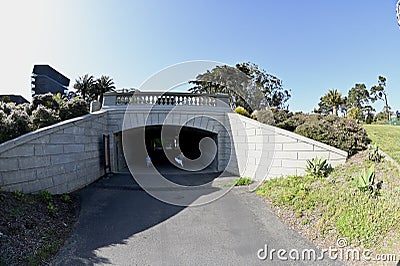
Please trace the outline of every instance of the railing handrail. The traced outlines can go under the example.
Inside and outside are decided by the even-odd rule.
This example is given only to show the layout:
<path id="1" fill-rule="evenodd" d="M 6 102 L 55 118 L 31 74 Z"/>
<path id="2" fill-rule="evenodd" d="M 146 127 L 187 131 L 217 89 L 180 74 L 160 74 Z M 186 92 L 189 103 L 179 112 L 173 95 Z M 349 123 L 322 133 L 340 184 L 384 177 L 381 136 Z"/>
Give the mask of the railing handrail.
<path id="1" fill-rule="evenodd" d="M 131 104 L 136 105 L 163 105 L 167 106 L 180 105 L 187 105 L 194 106 L 192 105 L 203 106 L 209 106 L 216 107 L 222 105 L 217 102 L 221 101 L 228 104 L 228 94 L 207 94 L 184 92 L 173 92 L 151 91 L 135 92 L 109 92 L 104 95 L 104 101 L 103 106 L 118 106 Z"/>
<path id="2" fill-rule="evenodd" d="M 198 95 L 198 96 L 219 97 L 228 97 L 228 94 L 220 93 L 212 94 L 200 93 L 180 92 L 172 92 L 152 91 L 143 91 L 137 92 L 131 91 L 133 92 L 107 92 L 103 95 L 106 96 L 120 96 L 139 95 L 159 95 L 178 96 L 194 96 Z"/>

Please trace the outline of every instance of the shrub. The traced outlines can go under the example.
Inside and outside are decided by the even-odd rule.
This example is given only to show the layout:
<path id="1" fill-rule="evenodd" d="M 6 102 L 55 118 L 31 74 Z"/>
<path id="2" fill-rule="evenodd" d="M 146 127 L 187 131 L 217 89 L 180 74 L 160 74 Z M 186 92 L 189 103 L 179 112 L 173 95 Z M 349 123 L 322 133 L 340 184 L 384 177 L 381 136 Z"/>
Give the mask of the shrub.
<path id="1" fill-rule="evenodd" d="M 0 110 L 2 110 L 7 116 L 11 114 L 12 108 L 12 106 L 6 103 L 0 101 Z"/>
<path id="2" fill-rule="evenodd" d="M 244 107 L 240 106 L 239 106 L 235 108 L 234 111 L 235 113 L 248 117 L 250 116 L 248 112 Z"/>
<path id="3" fill-rule="evenodd" d="M 5 122 L 7 118 L 7 116 L 4 112 L 4 111 L 0 109 L 0 143 L 1 143 L 7 139 L 7 133 L 6 126 Z"/>
<path id="4" fill-rule="evenodd" d="M 37 129 L 51 125 L 57 123 L 60 119 L 56 112 L 56 111 L 53 110 L 45 107 L 43 105 L 39 105 L 32 113 L 31 117 L 32 123 L 32 128 L 36 130 Z"/>
<path id="5" fill-rule="evenodd" d="M 282 109 L 280 109 L 273 107 L 271 110 L 274 116 L 275 123 L 277 124 L 281 123 L 290 118 L 290 117 L 294 115 L 288 110 Z"/>
<path id="6" fill-rule="evenodd" d="M 32 102 L 30 105 L 30 110 L 29 114 L 32 114 L 33 111 L 37 109 L 39 105 L 41 105 L 47 108 L 58 112 L 58 111 L 60 107 L 58 100 L 55 98 L 53 94 L 49 93 L 45 94 L 35 95 L 32 100 Z"/>
<path id="7" fill-rule="evenodd" d="M 388 121 L 387 115 L 386 112 L 382 111 L 382 112 L 377 113 L 374 118 L 374 122 L 379 123 L 387 123 Z"/>
<path id="8" fill-rule="evenodd" d="M 252 118 L 258 121 L 259 122 L 269 125 L 275 125 L 274 115 L 270 109 L 267 109 L 263 110 L 257 110 L 252 113 Z"/>
<path id="9" fill-rule="evenodd" d="M 86 101 L 83 100 L 79 98 L 73 98 L 73 99 L 66 101 L 63 102 L 60 108 L 59 115 L 61 119 L 61 120 L 65 120 L 70 119 L 84 115 L 89 113 L 88 105 L 87 105 Z"/>
<path id="10" fill-rule="evenodd" d="M 367 113 L 365 120 L 365 123 L 368 124 L 372 124 L 372 123 L 374 119 L 374 115 L 371 113 Z"/>
<path id="11" fill-rule="evenodd" d="M 310 160 L 307 160 L 307 165 L 306 172 L 311 175 L 315 177 L 325 177 L 329 175 L 329 174 L 332 170 L 332 168 L 330 164 L 328 164 L 327 159 L 323 159 L 323 158 L 318 159 L 318 157 L 316 157 Z"/>
<path id="12" fill-rule="evenodd" d="M 277 126 L 286 130 L 294 132 L 297 127 L 303 124 L 310 115 L 308 115 L 301 113 L 296 113 L 284 121 L 277 124 Z"/>
<path id="13" fill-rule="evenodd" d="M 358 151 L 367 149 L 368 141 L 366 130 L 360 125 L 352 119 L 341 118 L 334 116 L 323 117 L 319 115 L 311 115 L 306 119 L 305 123 L 296 128 L 295 133 L 299 134 L 345 151 L 352 155 Z"/>
<path id="14" fill-rule="evenodd" d="M 5 128 L 7 140 L 12 139 L 27 133 L 30 132 L 30 119 L 28 115 L 24 110 L 19 110 L 21 109 L 14 108 L 5 120 Z"/>
<path id="15" fill-rule="evenodd" d="M 363 113 L 358 107 L 354 106 L 352 106 L 349 110 L 347 115 L 346 118 L 352 119 L 360 121 L 361 120 L 362 122 L 363 118 Z"/>

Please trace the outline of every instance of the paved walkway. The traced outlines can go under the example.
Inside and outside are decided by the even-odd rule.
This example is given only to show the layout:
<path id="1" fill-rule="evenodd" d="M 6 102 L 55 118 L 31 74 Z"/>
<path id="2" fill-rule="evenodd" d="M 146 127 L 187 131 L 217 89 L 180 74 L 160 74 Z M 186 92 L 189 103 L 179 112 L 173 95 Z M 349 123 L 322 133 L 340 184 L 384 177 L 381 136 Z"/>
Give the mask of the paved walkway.
<path id="1" fill-rule="evenodd" d="M 234 188 L 224 196 L 211 203 L 196 207 L 182 207 L 170 205 L 155 199 L 141 189 L 128 174 L 117 174 L 108 179 L 103 179 L 78 192 L 81 198 L 81 206 L 80 217 L 72 236 L 54 260 L 52 265 L 283 265 L 309 265 L 339 265 L 339 263 L 328 259 L 321 261 L 280 261 L 275 251 L 273 259 L 259 260 L 256 253 L 267 245 L 269 249 L 286 249 L 289 253 L 290 249 L 298 249 L 300 253 L 305 249 L 314 249 L 319 252 L 313 245 L 280 221 L 266 205 L 262 198 L 241 188 Z M 187 175 L 179 178 L 198 178 L 208 178 L 203 176 Z"/>

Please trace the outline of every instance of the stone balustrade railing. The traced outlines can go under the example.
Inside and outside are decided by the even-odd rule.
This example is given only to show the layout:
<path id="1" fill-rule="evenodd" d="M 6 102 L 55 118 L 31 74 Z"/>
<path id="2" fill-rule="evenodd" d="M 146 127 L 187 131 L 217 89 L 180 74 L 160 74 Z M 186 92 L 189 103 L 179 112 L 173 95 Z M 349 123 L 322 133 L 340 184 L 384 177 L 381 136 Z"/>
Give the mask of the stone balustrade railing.
<path id="1" fill-rule="evenodd" d="M 196 94 L 181 92 L 142 92 L 120 93 L 111 92 L 104 95 L 104 100 L 103 107 L 112 106 L 139 105 L 148 105 L 171 106 L 181 105 L 190 106 L 221 107 L 228 107 L 228 95 L 224 94 Z"/>

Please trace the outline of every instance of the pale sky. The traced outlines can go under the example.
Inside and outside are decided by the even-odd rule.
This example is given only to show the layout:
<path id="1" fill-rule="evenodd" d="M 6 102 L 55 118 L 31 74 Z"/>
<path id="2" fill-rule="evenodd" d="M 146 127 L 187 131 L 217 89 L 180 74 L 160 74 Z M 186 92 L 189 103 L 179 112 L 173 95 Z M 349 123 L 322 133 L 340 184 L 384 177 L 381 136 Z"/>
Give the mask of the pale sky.
<path id="1" fill-rule="evenodd" d="M 318 100 L 327 90 L 336 88 L 344 94 L 356 83 L 365 83 L 369 88 L 377 82 L 378 75 L 384 75 L 388 81 L 389 103 L 395 110 L 400 108 L 400 30 L 397 24 L 395 12 L 396 0 L 277 1 L 272 0 L 248 1 L 208 0 L 188 1 L 182 0 L 160 1 L 84 0 L 22 1 L 1 1 L 0 8 L 0 27 L 2 35 L 0 46 L 0 93 L 21 94 L 30 100 L 30 77 L 34 64 L 48 64 L 69 78 L 72 86 L 78 77 L 88 73 L 97 77 L 104 74 L 112 77 L 118 88 L 138 87 L 151 75 L 171 65 L 192 60 L 211 60 L 233 65 L 240 62 L 251 61 L 283 80 L 283 85 L 292 90 L 292 97 L 289 102 L 291 110 L 308 112 L 317 106 Z M 379 112 L 383 105 L 377 103 L 376 107 Z"/>

